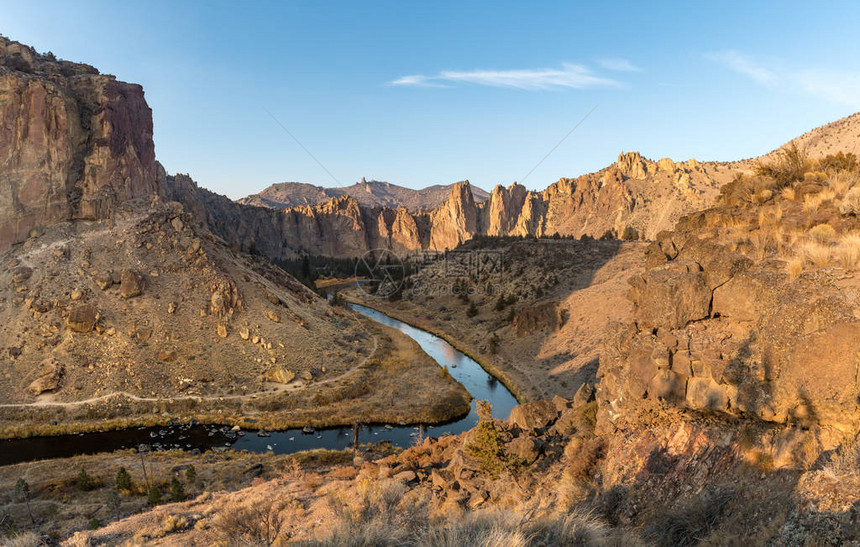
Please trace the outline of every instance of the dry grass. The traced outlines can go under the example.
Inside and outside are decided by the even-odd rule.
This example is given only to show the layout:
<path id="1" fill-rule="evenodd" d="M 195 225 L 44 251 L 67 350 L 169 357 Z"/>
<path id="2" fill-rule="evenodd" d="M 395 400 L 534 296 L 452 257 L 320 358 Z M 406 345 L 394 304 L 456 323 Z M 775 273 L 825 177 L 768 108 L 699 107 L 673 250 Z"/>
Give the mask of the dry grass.
<path id="1" fill-rule="evenodd" d="M 591 515 L 579 512 L 536 518 L 514 512 L 488 511 L 468 512 L 463 515 L 449 514 L 437 521 L 414 522 L 408 527 L 378 519 L 346 524 L 327 539 L 310 545 L 364 546 L 369 545 L 413 545 L 417 547 L 458 547 L 462 546 L 513 547 L 564 545 L 596 545 L 606 543 L 609 539 L 607 527 Z"/>
<path id="2" fill-rule="evenodd" d="M 808 263 L 818 267 L 825 267 L 829 265 L 831 261 L 831 247 L 811 241 L 806 241 L 797 246 L 797 252 L 799 257 L 801 257 L 804 263 Z"/>
<path id="3" fill-rule="evenodd" d="M 855 186 L 857 182 L 857 174 L 844 171 L 836 171 L 829 176 L 827 182 L 831 189 L 839 195 L 845 195 L 849 190 Z"/>
<path id="4" fill-rule="evenodd" d="M 787 200 L 792 201 L 796 199 L 796 192 L 793 186 L 787 186 L 782 189 L 781 194 L 783 198 Z"/>
<path id="5" fill-rule="evenodd" d="M 759 227 L 775 227 L 779 225 L 783 217 L 783 209 L 779 204 L 771 207 L 762 208 L 759 214 Z"/>
<path id="6" fill-rule="evenodd" d="M 786 266 L 787 272 L 789 276 L 789 279 L 793 280 L 801 274 L 803 270 L 804 262 L 802 258 L 797 257 L 793 257 L 788 260 Z"/>
<path id="7" fill-rule="evenodd" d="M 805 212 L 812 213 L 817 212 L 820 205 L 835 198 L 837 193 L 829 189 L 827 190 L 823 190 L 815 194 L 809 194 L 804 197 L 804 201 L 803 208 Z"/>
<path id="8" fill-rule="evenodd" d="M 833 241 L 836 236 L 836 232 L 834 228 L 828 224 L 824 223 L 815 226 L 808 231 L 811 238 L 819 244 L 827 244 Z"/>
<path id="9" fill-rule="evenodd" d="M 860 232 L 852 232 L 842 236 L 839 241 L 833 252 L 835 259 L 846 269 L 855 269 L 860 267 Z"/>
<path id="10" fill-rule="evenodd" d="M 803 267 L 807 264 L 817 267 L 825 267 L 838 265 L 848 270 L 860 269 L 860 231 L 854 231 L 838 237 L 834 229 L 829 224 L 821 224 L 812 228 L 806 236 L 793 235 L 793 240 L 788 247 L 793 250 L 793 256 L 789 256 L 786 260 L 786 267 L 790 279 L 794 279 L 803 271 Z"/>
<path id="11" fill-rule="evenodd" d="M 855 186 L 848 190 L 840 204 L 839 210 L 842 215 L 852 215 L 856 216 L 860 215 L 860 186 Z"/>
<path id="12" fill-rule="evenodd" d="M 271 546 L 280 540 L 285 522 L 284 507 L 274 501 L 252 504 L 234 504 L 219 512 L 212 525 L 217 535 L 229 545 L 260 545 Z"/>
<path id="13" fill-rule="evenodd" d="M 685 500 L 678 506 L 667 510 L 664 514 L 657 516 L 649 526 L 650 538 L 654 544 L 664 546 L 708 544 L 706 540 L 715 529 L 720 519 L 724 514 L 729 504 L 737 496 L 732 490 L 715 488 L 706 488 L 691 499 Z"/>
<path id="14" fill-rule="evenodd" d="M 822 471 L 827 475 L 835 479 L 843 478 L 849 476 L 856 476 L 860 470 L 860 443 L 857 438 L 849 439 L 836 450 L 832 454 L 828 463 L 823 466 Z"/>

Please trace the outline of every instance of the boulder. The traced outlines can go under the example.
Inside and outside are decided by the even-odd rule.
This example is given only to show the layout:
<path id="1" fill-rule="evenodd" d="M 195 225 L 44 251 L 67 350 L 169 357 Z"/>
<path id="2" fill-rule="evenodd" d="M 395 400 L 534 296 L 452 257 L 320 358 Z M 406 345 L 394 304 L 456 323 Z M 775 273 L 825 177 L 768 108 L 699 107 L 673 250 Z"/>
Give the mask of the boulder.
<path id="1" fill-rule="evenodd" d="M 721 411 L 726 411 L 729 400 L 728 391 L 725 386 L 717 383 L 713 378 L 707 377 L 702 378 L 697 377 L 689 379 L 687 383 L 686 401 L 690 407 L 698 409 Z"/>
<path id="2" fill-rule="evenodd" d="M 142 294 L 145 286 L 145 281 L 143 276 L 136 271 L 128 269 L 122 272 L 120 286 L 120 293 L 123 298 L 131 298 Z"/>
<path id="3" fill-rule="evenodd" d="M 595 390 L 593 385 L 587 383 L 583 383 L 577 390 L 573 398 L 573 406 L 580 406 L 591 401 L 594 397 Z"/>
<path id="4" fill-rule="evenodd" d="M 280 323 L 280 317 L 277 313 L 270 311 L 266 311 L 266 317 L 272 321 L 276 323 Z"/>
<path id="5" fill-rule="evenodd" d="M 553 404 L 549 401 L 542 400 L 525 403 L 517 406 L 513 408 L 507 421 L 510 425 L 514 425 L 525 431 L 536 429 L 541 429 L 546 427 L 556 420 L 558 413 Z"/>
<path id="6" fill-rule="evenodd" d="M 407 483 L 415 481 L 418 478 L 415 472 L 411 470 L 406 470 L 396 473 L 392 478 L 393 480 L 398 482 Z"/>
<path id="7" fill-rule="evenodd" d="M 47 391 L 54 391 L 59 389 L 64 369 L 63 365 L 53 358 L 49 358 L 42 362 L 37 373 L 38 377 L 28 385 L 27 391 L 33 395 L 38 395 Z"/>
<path id="8" fill-rule="evenodd" d="M 433 487 L 444 490 L 453 489 L 458 489 L 459 486 L 454 477 L 452 472 L 446 469 L 441 469 L 433 468 L 430 473 L 430 479 Z"/>
<path id="9" fill-rule="evenodd" d="M 111 287 L 114 283 L 113 278 L 111 272 L 100 272 L 100 273 L 93 275 L 93 280 L 96 284 L 101 290 L 106 290 Z"/>
<path id="10" fill-rule="evenodd" d="M 537 460 L 540 453 L 540 446 L 535 438 L 529 435 L 522 435 L 509 442 L 505 447 L 508 453 L 517 457 L 527 464 L 530 464 Z"/>
<path id="11" fill-rule="evenodd" d="M 557 412 L 561 413 L 570 407 L 570 401 L 556 394 L 551 401 Z"/>
<path id="12" fill-rule="evenodd" d="M 32 273 L 32 269 L 26 266 L 18 266 L 12 270 L 12 279 L 13 283 L 18 284 L 23 283 L 31 277 Z"/>
<path id="13" fill-rule="evenodd" d="M 71 310 L 67 320 L 67 325 L 72 331 L 80 333 L 87 333 L 92 330 L 99 317 L 98 310 L 91 304 L 83 304 Z"/>
<path id="14" fill-rule="evenodd" d="M 707 281 L 707 277 L 695 261 L 678 259 L 652 269 L 644 274 L 634 277 L 630 282 L 632 287 L 630 295 L 634 305 L 636 321 L 644 327 L 658 327 L 670 329 L 682 328 L 692 321 L 704 319 L 709 316 L 712 293 Z"/>
<path id="15" fill-rule="evenodd" d="M 177 355 L 176 351 L 171 349 L 172 350 L 162 350 L 158 352 L 157 357 L 160 361 L 167 362 L 171 362 L 177 360 Z"/>
<path id="16" fill-rule="evenodd" d="M 774 305 L 774 287 L 779 285 L 773 272 L 749 271 L 735 276 L 724 284 L 716 288 L 713 294 L 713 313 L 737 321 L 755 321 L 763 317 Z"/>
<path id="17" fill-rule="evenodd" d="M 568 409 L 563 412 L 550 429 L 550 433 L 558 435 L 568 435 L 573 434 L 576 430 L 578 425 L 581 421 L 580 417 L 576 410 L 577 409 Z"/>
<path id="18" fill-rule="evenodd" d="M 264 375 L 264 379 L 268 382 L 286 384 L 292 382 L 295 378 L 295 373 L 283 367 L 275 367 L 268 369 Z"/>
<path id="19" fill-rule="evenodd" d="M 677 403 L 684 401 L 686 394 L 687 378 L 669 370 L 660 369 L 651 380 L 648 387 L 648 393 L 651 398 L 663 400 L 668 402 Z"/>
<path id="20" fill-rule="evenodd" d="M 691 358 L 689 350 L 677 350 L 672 356 L 672 361 L 671 370 L 676 373 L 687 376 L 691 376 L 693 375 Z"/>

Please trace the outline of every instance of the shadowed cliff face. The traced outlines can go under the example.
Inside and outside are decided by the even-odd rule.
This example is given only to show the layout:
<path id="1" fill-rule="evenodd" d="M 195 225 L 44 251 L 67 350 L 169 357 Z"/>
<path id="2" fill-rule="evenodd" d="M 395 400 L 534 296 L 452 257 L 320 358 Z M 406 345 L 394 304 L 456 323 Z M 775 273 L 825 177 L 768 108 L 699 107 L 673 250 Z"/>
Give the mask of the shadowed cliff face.
<path id="1" fill-rule="evenodd" d="M 32 230 L 70 219 L 100 219 L 108 217 L 114 204 L 134 197 L 145 196 L 157 191 L 151 112 L 145 101 L 142 86 L 117 81 L 113 76 L 100 74 L 92 67 L 37 54 L 33 49 L 0 37 L 0 180 L 0 252 L 26 238 Z"/>

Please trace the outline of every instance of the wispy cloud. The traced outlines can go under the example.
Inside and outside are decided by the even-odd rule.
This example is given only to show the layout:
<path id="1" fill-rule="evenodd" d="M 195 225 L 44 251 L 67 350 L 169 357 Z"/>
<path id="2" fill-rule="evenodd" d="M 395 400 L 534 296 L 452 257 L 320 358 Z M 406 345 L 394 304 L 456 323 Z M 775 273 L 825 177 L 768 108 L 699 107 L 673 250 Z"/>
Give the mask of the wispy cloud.
<path id="1" fill-rule="evenodd" d="M 725 51 L 708 54 L 708 58 L 721 64 L 732 70 L 749 78 L 761 85 L 773 88 L 803 93 L 821 99 L 860 108 L 860 73 L 855 72 L 802 68 L 787 68 L 783 65 L 777 66 L 777 62 L 764 63 L 738 51 Z"/>
<path id="2" fill-rule="evenodd" d="M 776 83 L 779 78 L 773 71 L 761 65 L 749 57 L 737 51 L 731 50 L 729 51 L 716 52 L 706 55 L 710 59 L 720 63 L 733 70 L 748 77 L 761 84 L 771 85 Z"/>
<path id="3" fill-rule="evenodd" d="M 458 71 L 443 71 L 434 75 L 425 75 L 419 74 L 405 76 L 388 83 L 399 86 L 442 87 L 449 87 L 456 84 L 469 84 L 494 87 L 513 88 L 527 90 L 540 90 L 556 88 L 566 88 L 581 89 L 595 87 L 621 87 L 621 82 L 595 74 L 591 69 L 583 65 L 565 63 L 558 69 L 486 70 Z"/>
<path id="4" fill-rule="evenodd" d="M 604 58 L 598 60 L 597 63 L 602 67 L 607 70 L 625 72 L 640 72 L 642 69 L 632 64 L 629 60 L 621 58 Z"/>

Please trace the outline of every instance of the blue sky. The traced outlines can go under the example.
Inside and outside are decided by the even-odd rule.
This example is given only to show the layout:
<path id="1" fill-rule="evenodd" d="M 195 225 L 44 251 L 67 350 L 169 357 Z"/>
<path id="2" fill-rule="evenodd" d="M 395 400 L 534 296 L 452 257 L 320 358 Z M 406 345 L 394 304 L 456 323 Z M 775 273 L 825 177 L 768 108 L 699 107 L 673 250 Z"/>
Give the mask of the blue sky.
<path id="1" fill-rule="evenodd" d="M 518 180 L 533 189 L 605 167 L 622 151 L 637 150 L 651 158 L 732 160 L 759 155 L 808 130 L 860 110 L 860 6 L 832 1 L 821 8 L 809 2 L 580 2 L 537 3 L 517 2 L 56 2 L 2 0 L 0 4 L 0 33 L 61 57 L 90 64 L 121 79 L 142 84 L 154 114 L 156 154 L 169 172 L 187 172 L 202 185 L 236 199 L 278 181 L 299 181 L 328 186 L 353 183 L 363 176 L 416 188 L 467 179 L 486 189 Z M 523 182 L 523 178 L 593 108 L 586 120 Z M 326 168 L 322 168 L 281 128 L 283 124 Z"/>

